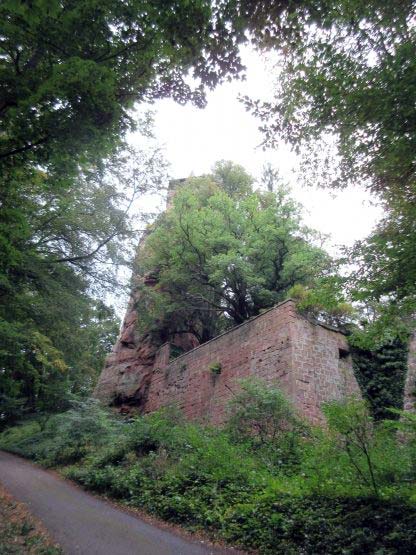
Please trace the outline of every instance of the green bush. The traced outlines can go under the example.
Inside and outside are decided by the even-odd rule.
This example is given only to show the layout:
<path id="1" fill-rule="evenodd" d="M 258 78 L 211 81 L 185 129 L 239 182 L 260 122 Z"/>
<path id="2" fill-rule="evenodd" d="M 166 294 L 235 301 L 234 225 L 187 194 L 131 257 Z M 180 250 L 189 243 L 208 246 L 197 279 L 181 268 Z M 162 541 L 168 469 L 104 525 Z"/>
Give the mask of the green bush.
<path id="1" fill-rule="evenodd" d="M 34 419 L 31 419 L 20 423 L 15 426 L 7 428 L 0 434 L 0 448 L 14 452 L 20 452 L 19 445 L 26 440 L 30 440 L 38 435 L 41 430 L 41 427 L 38 421 Z"/>
<path id="2" fill-rule="evenodd" d="M 256 379 L 241 380 L 241 391 L 233 397 L 229 405 L 229 417 L 227 429 L 234 441 L 246 444 L 248 449 L 267 464 L 271 470 L 279 470 L 283 469 L 287 472 L 293 469 L 300 462 L 303 439 L 308 433 L 308 428 L 296 414 L 294 407 L 278 387 L 272 387 Z"/>
<path id="3" fill-rule="evenodd" d="M 296 476 L 302 478 L 302 482 L 298 489 L 305 495 L 313 494 L 323 496 L 374 496 L 382 498 L 400 497 L 411 500 L 416 498 L 415 481 L 416 477 L 412 463 L 412 448 L 410 443 L 402 441 L 396 432 L 397 423 L 377 423 L 369 414 L 366 404 L 361 401 L 352 400 L 345 402 L 334 402 L 324 407 L 328 426 L 324 429 L 315 429 L 309 440 L 304 443 L 301 460 Z"/>
<path id="4" fill-rule="evenodd" d="M 211 526 L 236 498 L 241 501 L 247 497 L 247 492 L 257 490 L 265 481 L 265 470 L 239 446 L 231 443 L 226 433 L 188 423 L 173 420 L 171 412 L 162 411 L 136 419 L 128 428 L 125 436 L 115 447 L 100 449 L 98 453 L 87 458 L 84 466 L 67 468 L 67 475 L 89 488 L 123 498 L 137 506 L 141 506 L 165 519 L 193 526 Z"/>
<path id="5" fill-rule="evenodd" d="M 72 408 L 68 411 L 51 417 L 42 430 L 38 422 L 31 424 L 37 428 L 34 433 L 28 434 L 29 423 L 19 427 L 21 433 L 11 448 L 14 452 L 33 459 L 46 466 L 52 466 L 70 464 L 83 459 L 89 452 L 107 444 L 114 437 L 122 433 L 122 424 L 101 407 L 98 401 L 92 399 L 85 401 L 72 402 Z M 10 434 L 14 434 L 13 430 L 2 433 L 0 445 L 8 448 L 11 442 Z"/>
<path id="6" fill-rule="evenodd" d="M 273 555 L 280 553 L 287 555 L 309 554 L 348 555 L 376 554 L 381 555 L 413 555 L 416 542 L 416 507 L 402 502 L 384 501 L 366 498 L 309 497 L 277 496 L 265 494 L 248 503 L 236 506 L 227 514 L 224 526 L 224 536 L 230 541 L 252 548 L 259 548 L 261 553 Z"/>
<path id="7" fill-rule="evenodd" d="M 168 409 L 123 422 L 92 402 L 74 406 L 72 410 L 50 419 L 42 432 L 38 424 L 31 422 L 1 434 L 3 445 L 11 446 L 47 465 L 65 466 L 64 473 L 86 487 L 193 530 L 203 530 L 210 535 L 257 551 L 261 554 L 316 555 L 324 553 L 338 555 L 406 555 L 414 552 L 416 529 L 415 419 L 403 417 L 388 424 L 374 422 L 363 403 L 355 400 L 327 405 L 324 410 L 328 420 L 327 428 L 309 429 L 302 424 L 280 392 L 273 389 L 267 391 L 260 382 L 244 384 L 231 409 L 231 422 L 223 430 L 186 422 L 176 410 Z M 288 437 L 295 439 L 295 457 L 290 458 L 293 448 L 284 443 Z"/>

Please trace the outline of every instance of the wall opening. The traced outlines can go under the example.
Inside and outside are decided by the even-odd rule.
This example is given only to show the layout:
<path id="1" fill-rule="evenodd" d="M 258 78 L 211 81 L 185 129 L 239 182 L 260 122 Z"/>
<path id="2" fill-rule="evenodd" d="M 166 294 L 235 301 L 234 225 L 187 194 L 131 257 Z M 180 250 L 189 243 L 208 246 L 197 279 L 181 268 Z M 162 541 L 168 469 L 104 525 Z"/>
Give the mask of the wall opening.
<path id="1" fill-rule="evenodd" d="M 346 349 L 340 348 L 339 347 L 338 352 L 339 359 L 346 359 L 350 355 L 350 351 Z"/>

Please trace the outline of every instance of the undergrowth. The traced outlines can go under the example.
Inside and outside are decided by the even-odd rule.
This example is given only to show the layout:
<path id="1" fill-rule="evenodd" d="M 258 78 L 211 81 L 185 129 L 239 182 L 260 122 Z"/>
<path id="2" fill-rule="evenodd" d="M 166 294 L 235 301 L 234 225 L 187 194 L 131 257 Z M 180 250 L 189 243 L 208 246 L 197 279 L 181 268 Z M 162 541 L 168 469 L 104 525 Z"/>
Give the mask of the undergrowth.
<path id="1" fill-rule="evenodd" d="M 341 404 L 334 403 L 326 407 L 327 428 L 313 429 L 297 418 L 291 406 L 279 391 L 265 387 L 258 382 L 244 382 L 241 394 L 233 400 L 228 424 L 221 429 L 186 422 L 177 410 L 167 409 L 126 422 L 113 416 L 93 401 L 77 405 L 69 412 L 52 417 L 42 430 L 32 421 L 6 431 L 0 437 L 1 446 L 49 466 L 60 467 L 66 476 L 94 491 L 100 492 L 192 530 L 203 530 L 209 535 L 243 547 L 256 549 L 263 554 L 347 554 L 408 555 L 415 553 L 416 537 L 416 420 L 411 417 L 397 421 L 374 423 L 363 402 L 354 400 Z"/>

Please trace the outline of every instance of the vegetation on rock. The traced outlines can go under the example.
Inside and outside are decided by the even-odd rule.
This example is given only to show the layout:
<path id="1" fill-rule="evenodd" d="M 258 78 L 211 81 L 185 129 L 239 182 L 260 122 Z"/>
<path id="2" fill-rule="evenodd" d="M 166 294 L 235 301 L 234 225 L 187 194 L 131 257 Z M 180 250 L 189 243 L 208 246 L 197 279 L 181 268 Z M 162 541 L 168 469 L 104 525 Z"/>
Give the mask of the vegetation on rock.
<path id="1" fill-rule="evenodd" d="M 261 552 L 413 555 L 415 543 L 416 428 L 414 415 L 400 412 L 409 333 L 413 330 L 416 306 L 415 159 L 415 5 L 414 1 L 284 0 L 159 1 L 133 0 L 3 0 L 0 6 L 0 421 L 1 445 L 49 466 L 65 467 L 66 474 L 85 485 L 170 520 Z M 151 134 L 148 115 L 135 123 L 134 104 L 165 97 L 204 106 L 206 89 L 242 72 L 237 46 L 248 41 L 278 53 L 276 98 L 267 103 L 245 98 L 246 105 L 261 119 L 266 145 L 285 139 L 303 156 L 306 179 L 333 189 L 360 182 L 384 204 L 385 216 L 371 235 L 346 252 L 345 261 L 355 265 L 350 276 L 341 273 L 322 248 L 318 236 L 301 224 L 298 209 L 269 167 L 262 191 L 253 192 L 251 177 L 240 167 L 220 162 L 209 176 L 191 179 L 177 192 L 172 209 L 157 221 L 136 270 L 157 273 L 158 284 L 144 289 L 140 300 L 144 326 L 161 329 L 165 335 L 191 332 L 202 342 L 292 295 L 306 316 L 338 325 L 356 318 L 357 327 L 350 329 L 359 381 L 369 405 L 356 401 L 326 406 L 327 429 L 315 430 L 302 423 L 279 391 L 247 382 L 231 407 L 229 425 L 222 431 L 184 422 L 178 414 L 166 411 L 123 423 L 93 402 L 74 401 L 74 396 L 87 396 L 118 331 L 118 320 L 99 294 L 116 286 L 117 267 L 125 262 L 124 241 L 135 235 L 127 209 L 138 195 L 161 186 L 165 165 L 158 151 L 130 151 L 125 144 L 126 132 L 139 128 L 145 138 Z M 17 530 L 2 521 L 1 549 L 9 549 L 8 536 Z M 37 553 L 36 539 L 23 524 L 18 530 Z"/>
<path id="2" fill-rule="evenodd" d="M 405 381 L 408 369 L 407 364 L 408 353 L 407 342 L 403 342 L 396 338 L 393 342 L 383 345 L 377 349 L 370 350 L 352 346 L 353 362 L 356 376 L 362 391 L 369 403 L 373 416 L 378 420 L 394 418 L 391 409 L 403 409 L 403 402 Z"/>
<path id="3" fill-rule="evenodd" d="M 154 225 L 137 259 L 136 270 L 139 275 L 150 273 L 156 277 L 157 283 L 153 288 L 142 284 L 137 307 L 142 328 L 164 330 L 168 336 L 177 333 L 192 333 L 202 342 L 212 338 L 222 330 L 242 322 L 286 298 L 290 288 L 296 284 L 316 285 L 319 279 L 334 270 L 331 259 L 322 248 L 320 235 L 303 225 L 300 218 L 300 208 L 292 199 L 283 185 L 274 182 L 275 192 L 252 189 L 252 180 L 242 167 L 222 161 L 215 166 L 212 175 L 189 179 L 179 187 L 174 197 L 172 206 Z"/>

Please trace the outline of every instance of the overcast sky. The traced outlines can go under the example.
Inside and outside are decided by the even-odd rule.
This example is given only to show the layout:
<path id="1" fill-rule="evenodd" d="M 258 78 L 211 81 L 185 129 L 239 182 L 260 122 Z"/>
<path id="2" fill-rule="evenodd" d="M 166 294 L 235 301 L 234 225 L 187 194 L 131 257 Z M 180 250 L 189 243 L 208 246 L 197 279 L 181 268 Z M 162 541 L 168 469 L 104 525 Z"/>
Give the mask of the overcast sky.
<path id="1" fill-rule="evenodd" d="M 350 245 L 356 240 L 368 235 L 382 211 L 371 203 L 371 198 L 357 187 L 336 194 L 316 188 L 300 187 L 296 180 L 296 169 L 298 165 L 295 155 L 283 144 L 277 149 L 264 152 L 259 146 L 262 140 L 257 121 L 238 100 L 239 93 L 266 99 L 272 92 L 274 73 L 270 63 L 253 51 L 246 49 L 243 54 L 247 70 L 247 80 L 224 84 L 208 95 L 208 106 L 202 110 L 189 105 L 181 106 L 170 100 L 159 101 L 151 107 L 155 112 L 156 137 L 159 143 L 164 146 L 166 157 L 171 166 L 170 173 L 174 179 L 208 172 L 216 161 L 223 159 L 233 161 L 242 165 L 255 177 L 259 176 L 265 162 L 269 162 L 279 170 L 286 181 L 292 186 L 294 195 L 305 207 L 304 219 L 307 224 L 332 237 L 327 247 L 334 253 L 334 245 Z"/>

